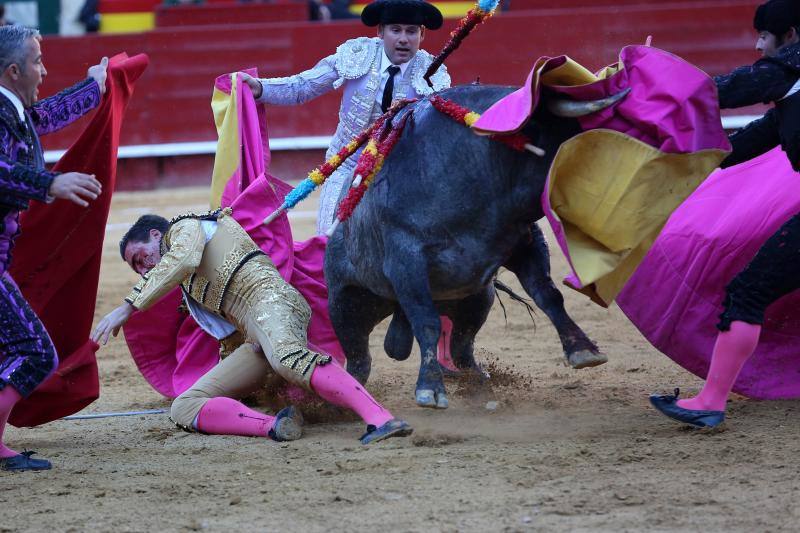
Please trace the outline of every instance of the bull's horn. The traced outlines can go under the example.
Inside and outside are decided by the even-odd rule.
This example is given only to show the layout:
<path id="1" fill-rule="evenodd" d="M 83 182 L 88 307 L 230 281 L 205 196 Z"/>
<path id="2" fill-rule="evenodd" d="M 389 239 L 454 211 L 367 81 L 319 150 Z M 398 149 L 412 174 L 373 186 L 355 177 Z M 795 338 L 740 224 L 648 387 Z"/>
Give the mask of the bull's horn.
<path id="1" fill-rule="evenodd" d="M 545 151 L 537 146 L 533 145 L 529 143 L 525 143 L 524 147 L 527 151 L 531 152 L 538 156 L 542 157 L 545 155 Z"/>
<path id="2" fill-rule="evenodd" d="M 625 97 L 630 92 L 631 88 L 627 88 L 622 91 L 606 98 L 590 101 L 578 101 L 562 99 L 557 99 L 549 100 L 547 105 L 550 112 L 557 116 L 562 117 L 576 118 L 597 112 L 613 105 Z"/>

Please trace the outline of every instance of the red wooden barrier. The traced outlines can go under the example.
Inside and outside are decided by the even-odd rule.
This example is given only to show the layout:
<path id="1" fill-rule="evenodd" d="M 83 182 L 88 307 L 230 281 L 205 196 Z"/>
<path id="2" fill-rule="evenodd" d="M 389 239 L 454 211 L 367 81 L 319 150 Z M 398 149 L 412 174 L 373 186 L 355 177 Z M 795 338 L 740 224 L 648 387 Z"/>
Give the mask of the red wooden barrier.
<path id="1" fill-rule="evenodd" d="M 308 20 L 308 7 L 306 2 L 296 1 L 270 3 L 228 3 L 172 6 L 158 6 L 155 10 L 155 27 L 165 27 L 203 25 L 247 24 L 292 21 L 303 22 Z"/>
<path id="2" fill-rule="evenodd" d="M 140 35 L 96 35 L 79 38 L 46 38 L 43 42 L 44 59 L 50 73 L 43 87 L 43 94 L 50 94 L 79 79 L 103 54 L 147 52 L 152 65 L 139 81 L 122 131 L 122 145 L 205 140 L 216 139 L 209 105 L 214 77 L 223 73 L 254 66 L 265 76 L 289 75 L 310 67 L 347 38 L 375 33 L 358 22 L 344 21 L 327 24 L 313 23 L 290 23 L 219 25 L 210 32 L 208 27 L 163 28 Z M 754 60 L 751 2 L 735 0 L 719 10 L 719 2 L 672 3 L 616 7 L 593 7 L 502 13 L 477 29 L 447 61 L 454 83 L 469 83 L 479 76 L 483 83 L 518 84 L 523 81 L 533 61 L 539 56 L 565 53 L 592 69 L 613 62 L 622 45 L 642 43 L 648 34 L 654 35 L 654 45 L 676 53 L 714 75 Z M 269 109 L 271 136 L 330 135 L 335 128 L 340 94 L 333 93 L 300 107 Z M 47 149 L 66 147 L 75 134 L 75 125 L 64 132 L 43 138 Z M 428 33 L 422 46 L 435 54 L 442 46 L 451 28 Z"/>

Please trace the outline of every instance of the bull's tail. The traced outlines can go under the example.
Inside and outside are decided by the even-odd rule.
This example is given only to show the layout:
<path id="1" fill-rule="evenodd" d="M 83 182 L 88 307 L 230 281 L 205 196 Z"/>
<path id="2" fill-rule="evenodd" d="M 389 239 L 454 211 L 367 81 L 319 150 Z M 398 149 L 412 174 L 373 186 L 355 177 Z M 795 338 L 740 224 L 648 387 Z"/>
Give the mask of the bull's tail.
<path id="1" fill-rule="evenodd" d="M 497 300 L 503 311 L 506 322 L 507 320 L 506 308 L 499 296 L 499 292 L 504 292 L 513 300 L 523 305 L 526 309 L 535 327 L 535 320 L 534 318 L 535 308 L 531 305 L 529 300 L 519 295 L 509 286 L 495 277 L 493 281 L 493 286 L 498 297 Z"/>

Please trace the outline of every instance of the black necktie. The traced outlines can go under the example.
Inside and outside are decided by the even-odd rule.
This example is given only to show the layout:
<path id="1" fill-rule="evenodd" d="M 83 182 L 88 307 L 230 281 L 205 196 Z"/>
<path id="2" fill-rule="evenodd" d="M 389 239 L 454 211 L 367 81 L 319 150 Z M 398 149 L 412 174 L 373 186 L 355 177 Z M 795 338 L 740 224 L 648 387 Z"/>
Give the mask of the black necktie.
<path id="1" fill-rule="evenodd" d="M 384 89 L 381 102 L 381 110 L 385 113 L 391 105 L 394 87 L 394 78 L 396 74 L 400 71 L 400 67 L 392 65 L 387 68 L 389 76 Z"/>
<path id="2" fill-rule="evenodd" d="M 21 129 L 23 134 L 26 139 L 31 139 L 31 126 L 29 122 L 27 114 L 26 113 L 20 121 Z"/>

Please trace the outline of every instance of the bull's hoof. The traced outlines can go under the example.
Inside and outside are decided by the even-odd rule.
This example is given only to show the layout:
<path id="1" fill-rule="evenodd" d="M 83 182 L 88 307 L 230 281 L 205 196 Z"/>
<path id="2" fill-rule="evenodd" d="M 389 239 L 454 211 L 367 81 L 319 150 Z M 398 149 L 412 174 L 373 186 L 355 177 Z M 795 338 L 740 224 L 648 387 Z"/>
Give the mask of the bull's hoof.
<path id="1" fill-rule="evenodd" d="M 416 391 L 415 398 L 418 405 L 422 407 L 445 409 L 449 407 L 449 400 L 444 392 L 436 393 L 430 389 L 421 389 Z"/>
<path id="2" fill-rule="evenodd" d="M 572 368 L 579 369 L 598 366 L 608 362 L 608 358 L 603 354 L 598 352 L 594 352 L 590 350 L 581 350 L 567 355 L 567 361 Z"/>

